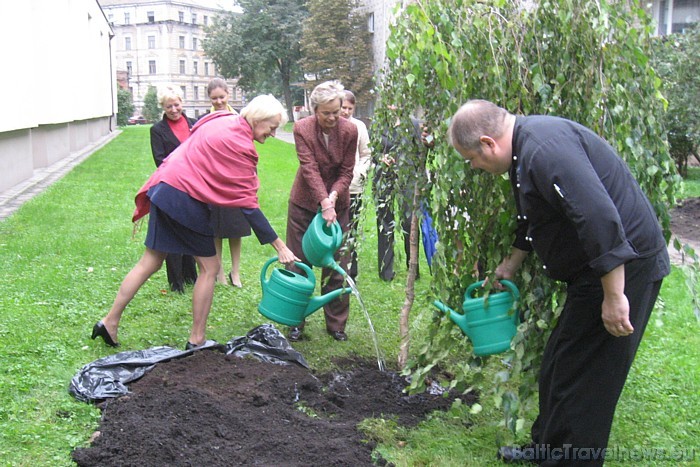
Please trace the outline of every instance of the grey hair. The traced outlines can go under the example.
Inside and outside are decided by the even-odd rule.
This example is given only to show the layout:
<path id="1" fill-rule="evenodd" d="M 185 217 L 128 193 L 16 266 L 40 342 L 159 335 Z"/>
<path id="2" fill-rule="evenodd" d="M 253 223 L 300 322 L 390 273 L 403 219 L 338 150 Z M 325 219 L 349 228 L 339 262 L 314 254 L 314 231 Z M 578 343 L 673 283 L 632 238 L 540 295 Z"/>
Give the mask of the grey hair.
<path id="1" fill-rule="evenodd" d="M 178 99 L 182 102 L 183 99 L 181 87 L 170 84 L 160 87 L 159 88 L 157 94 L 159 105 L 163 108 L 166 100 L 174 99 Z"/>
<path id="2" fill-rule="evenodd" d="M 505 123 L 509 113 L 504 109 L 489 101 L 477 99 L 473 99 L 468 101 L 460 107 L 451 120 L 448 130 L 448 142 L 453 146 L 458 145 L 459 147 L 469 151 L 480 151 L 481 147 L 480 141 L 480 137 L 486 135 L 495 138 L 499 138 L 505 130 Z"/>
<path id="3" fill-rule="evenodd" d="M 279 116 L 281 118 L 279 126 L 282 126 L 287 123 L 288 119 L 287 112 L 281 102 L 270 94 L 267 95 L 259 95 L 254 98 L 241 110 L 240 115 L 247 120 L 252 127 L 254 121 L 261 121 L 270 119 Z"/>
<path id="4" fill-rule="evenodd" d="M 309 97 L 310 104 L 313 112 L 315 112 L 318 106 L 332 101 L 338 98 L 342 102 L 345 97 L 344 87 L 337 81 L 327 81 L 316 86 Z"/>

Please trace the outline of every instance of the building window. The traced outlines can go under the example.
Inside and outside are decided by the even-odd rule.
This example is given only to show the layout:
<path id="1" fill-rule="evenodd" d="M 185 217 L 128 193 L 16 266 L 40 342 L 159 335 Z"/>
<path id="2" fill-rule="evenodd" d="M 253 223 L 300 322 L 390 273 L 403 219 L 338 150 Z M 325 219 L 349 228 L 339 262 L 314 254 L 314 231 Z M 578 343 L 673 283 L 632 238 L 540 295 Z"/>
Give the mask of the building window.
<path id="1" fill-rule="evenodd" d="M 155 16 L 154 11 L 148 11 L 147 13 L 148 21 L 149 23 L 153 23 L 155 20 Z"/>
<path id="2" fill-rule="evenodd" d="M 209 76 L 209 64 L 210 63 L 206 62 L 204 64 L 204 74 L 205 76 Z"/>
<path id="3" fill-rule="evenodd" d="M 179 47 L 180 49 L 184 49 L 185 47 L 185 36 L 179 36 Z"/>
<path id="4" fill-rule="evenodd" d="M 178 13 L 178 18 L 179 22 L 183 23 L 184 21 L 184 12 L 180 11 Z"/>
<path id="5" fill-rule="evenodd" d="M 198 86 L 194 86 L 193 89 L 194 94 L 194 98 L 195 100 L 199 100 L 199 88 Z"/>
<path id="6" fill-rule="evenodd" d="M 196 37 L 192 39 L 192 50 L 195 50 L 196 52 L 197 48 L 198 42 Z"/>
<path id="7" fill-rule="evenodd" d="M 658 26 L 660 34 L 683 33 L 690 26 L 694 23 L 700 20 L 700 0 L 662 0 L 659 4 L 659 15 Z"/>
<path id="8" fill-rule="evenodd" d="M 127 77 L 130 78 L 132 74 L 132 63 L 131 61 L 127 61 L 126 63 L 127 73 Z"/>
<path id="9" fill-rule="evenodd" d="M 186 86 L 181 86 L 182 93 L 183 99 L 184 100 L 188 99 L 187 98 L 186 91 Z"/>
<path id="10" fill-rule="evenodd" d="M 124 23 L 125 25 L 129 25 L 130 23 L 130 13 L 126 12 L 124 14 Z"/>
<path id="11" fill-rule="evenodd" d="M 149 74 L 153 75 L 156 74 L 156 61 L 154 60 L 149 60 Z"/>
<path id="12" fill-rule="evenodd" d="M 192 24 L 197 24 L 197 15 L 196 13 L 192 13 L 191 17 L 192 21 L 191 20 Z"/>
<path id="13" fill-rule="evenodd" d="M 368 16 L 368 30 L 370 33 L 374 33 L 375 31 L 374 17 L 374 13 L 370 13 Z"/>
<path id="14" fill-rule="evenodd" d="M 180 60 L 179 63 L 179 73 L 181 74 L 185 74 L 185 60 Z"/>
<path id="15" fill-rule="evenodd" d="M 125 37 L 125 50 L 131 50 L 132 46 L 131 45 L 131 37 Z"/>
<path id="16" fill-rule="evenodd" d="M 206 26 L 208 26 L 209 22 L 209 17 L 206 15 L 204 15 L 203 18 L 203 24 Z"/>
<path id="17" fill-rule="evenodd" d="M 198 63 L 199 62 L 195 61 L 193 63 L 193 73 L 194 75 L 198 75 Z"/>
<path id="18" fill-rule="evenodd" d="M 156 48 L 155 41 L 155 36 L 148 36 L 148 48 L 150 49 L 154 49 Z"/>

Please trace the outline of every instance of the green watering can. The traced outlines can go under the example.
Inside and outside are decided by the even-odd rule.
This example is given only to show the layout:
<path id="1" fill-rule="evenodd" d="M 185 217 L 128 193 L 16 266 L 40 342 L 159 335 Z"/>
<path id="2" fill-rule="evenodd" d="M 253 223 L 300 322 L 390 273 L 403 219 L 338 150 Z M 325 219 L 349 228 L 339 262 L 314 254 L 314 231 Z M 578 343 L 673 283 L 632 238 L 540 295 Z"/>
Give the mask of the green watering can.
<path id="1" fill-rule="evenodd" d="M 515 284 L 506 280 L 499 280 L 508 290 L 501 292 L 491 293 L 486 297 L 474 297 L 473 292 L 483 285 L 484 281 L 473 283 L 467 289 L 464 296 L 463 308 L 464 314 L 456 312 L 438 300 L 433 301 L 433 305 L 448 315 L 453 322 L 458 325 L 465 335 L 472 341 L 474 352 L 477 356 L 485 356 L 500 353 L 508 350 L 512 339 L 516 332 L 519 315 L 515 306 L 520 294 Z"/>
<path id="2" fill-rule="evenodd" d="M 307 316 L 343 294 L 352 292 L 351 288 L 341 288 L 320 296 L 312 297 L 316 283 L 316 279 L 311 269 L 305 263 L 295 262 L 296 266 L 303 270 L 306 276 L 285 269 L 277 268 L 272 271 L 269 279 L 266 278 L 269 266 L 279 258 L 274 256 L 266 262 L 261 272 L 261 283 L 263 294 L 262 299 L 258 306 L 259 312 L 264 316 L 280 324 L 291 326 L 299 326 Z"/>
<path id="3" fill-rule="evenodd" d="M 336 220 L 329 227 L 319 211 L 313 219 L 302 239 L 302 247 L 304 255 L 310 264 L 317 267 L 333 268 L 345 277 L 347 274 L 337 263 L 334 258 L 334 254 L 341 247 L 343 240 L 343 233 L 340 225 Z"/>

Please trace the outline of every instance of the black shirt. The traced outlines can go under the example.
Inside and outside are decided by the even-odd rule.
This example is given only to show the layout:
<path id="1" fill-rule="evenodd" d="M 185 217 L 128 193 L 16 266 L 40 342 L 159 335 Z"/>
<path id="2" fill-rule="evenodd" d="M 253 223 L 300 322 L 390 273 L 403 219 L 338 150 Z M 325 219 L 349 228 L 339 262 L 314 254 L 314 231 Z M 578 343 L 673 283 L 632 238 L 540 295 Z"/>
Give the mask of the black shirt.
<path id="1" fill-rule="evenodd" d="M 526 251 L 535 250 L 543 262 L 548 275 L 556 280 L 570 281 L 588 267 L 601 276 L 621 265 L 635 259 L 649 257 L 661 252 L 667 257 L 665 241 L 654 210 L 626 165 L 609 144 L 592 131 L 572 121 L 552 116 L 516 117 L 512 141 L 513 157 L 510 175 L 518 213 L 518 228 L 513 246 Z M 659 270 L 657 281 L 669 272 Z"/>

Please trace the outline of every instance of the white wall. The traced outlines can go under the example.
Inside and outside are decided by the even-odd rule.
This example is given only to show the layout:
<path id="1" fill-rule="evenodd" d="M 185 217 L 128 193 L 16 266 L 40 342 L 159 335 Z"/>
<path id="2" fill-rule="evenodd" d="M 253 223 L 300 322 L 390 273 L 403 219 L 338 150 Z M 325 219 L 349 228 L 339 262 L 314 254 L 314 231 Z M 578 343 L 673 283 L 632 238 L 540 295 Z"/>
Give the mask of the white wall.
<path id="1" fill-rule="evenodd" d="M 12 2 L 3 2 L 0 6 L 0 47 L 3 59 L 3 69 L 0 75 L 0 100 L 3 110 L 0 114 L 0 192 L 32 176 L 34 170 L 48 165 L 92 145 L 112 132 L 117 109 L 116 92 L 116 74 L 112 66 L 113 56 L 110 38 L 113 33 L 96 0 L 24 0 Z"/>

